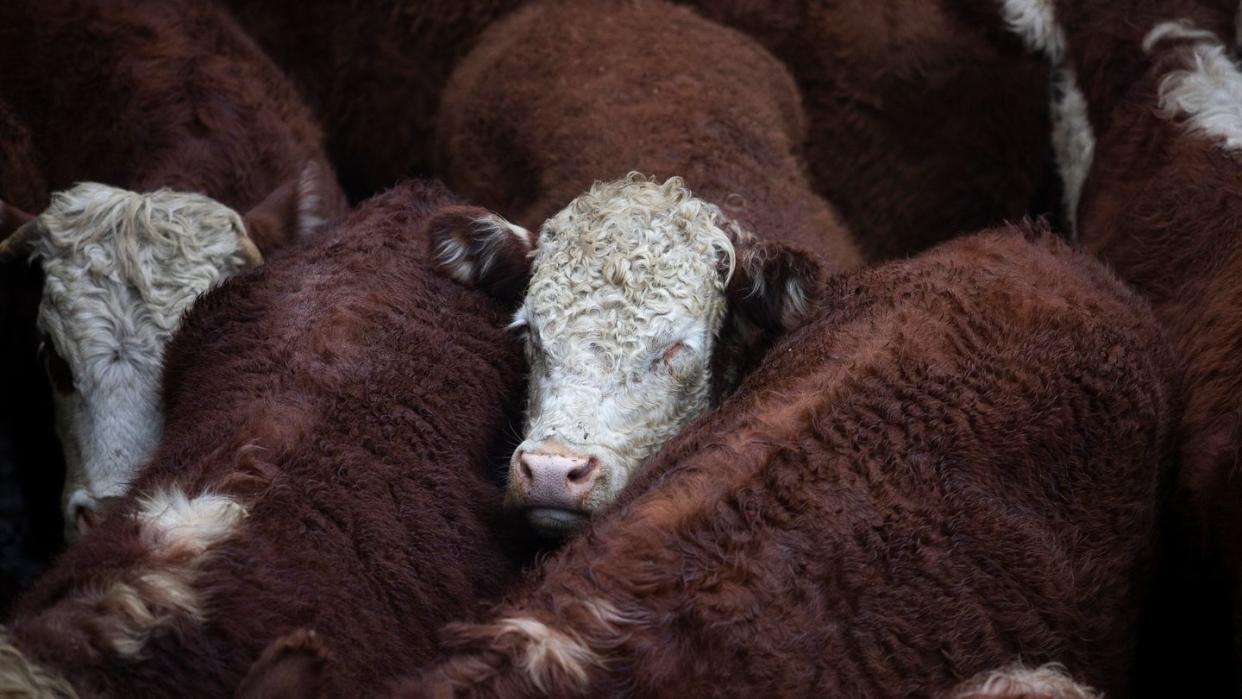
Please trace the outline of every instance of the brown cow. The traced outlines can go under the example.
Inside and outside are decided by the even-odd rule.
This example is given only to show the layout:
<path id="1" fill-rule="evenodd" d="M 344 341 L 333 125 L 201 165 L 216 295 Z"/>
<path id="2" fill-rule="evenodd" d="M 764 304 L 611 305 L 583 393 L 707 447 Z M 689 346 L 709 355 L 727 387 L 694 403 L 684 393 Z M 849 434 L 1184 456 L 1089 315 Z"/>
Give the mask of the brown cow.
<path id="1" fill-rule="evenodd" d="M 1237 405 L 1242 386 L 1242 242 L 1236 232 L 1242 224 L 1242 110 L 1242 74 L 1232 57 L 1237 0 L 1093 0 L 1081 2 L 1038 2 L 1041 12 L 1028 12 L 1014 28 L 1044 41 L 1031 43 L 1077 82 L 1081 102 L 1080 127 L 1092 133 L 1093 150 L 1063 154 L 1083 161 L 1084 184 L 1075 210 L 1082 246 L 1104 259 L 1152 302 L 1186 364 L 1187 406 L 1182 418 L 1177 503 L 1183 517 L 1169 523 L 1168 589 L 1158 609 L 1143 688 L 1153 696 L 1184 695 L 1218 696 L 1242 690 L 1242 504 L 1239 464 L 1242 456 L 1242 416 Z"/>
<path id="2" fill-rule="evenodd" d="M 425 223 L 431 212 L 456 202 L 440 186 L 404 185 L 368 202 L 342 226 L 224 285 L 196 304 L 168 351 L 164 388 L 168 418 L 160 448 L 118 507 L 74 545 L 23 600 L 6 646 L 0 648 L 0 687 L 30 690 L 40 681 L 65 681 L 88 696 L 227 696 L 270 640 L 301 626 L 317 632 L 334 663 L 324 679 L 354 696 L 372 694 L 415 658 L 431 659 L 444 622 L 469 615 L 480 598 L 498 595 L 526 558 L 524 545 L 500 516 L 501 487 L 493 467 L 509 422 L 517 413 L 522 366 L 519 344 L 504 332 L 505 314 L 500 305 L 437 274 L 425 261 Z"/>
<path id="3" fill-rule="evenodd" d="M 914 259 L 837 277 L 830 282 L 822 315 L 781 342 L 733 398 L 668 444 L 640 473 L 611 510 L 544 564 L 538 577 L 496 609 L 490 623 L 454 627 L 455 651 L 402 687 L 401 696 L 696 696 L 708 688 L 714 696 L 927 696 L 950 690 L 968 677 L 1013 663 L 1061 663 L 1076 679 L 1121 697 L 1129 685 L 1138 613 L 1148 586 L 1159 490 L 1171 455 L 1177 397 L 1171 351 L 1149 308 L 1101 266 L 1046 234 L 1002 229 L 949 243 Z"/>
<path id="4" fill-rule="evenodd" d="M 441 261 L 461 281 L 491 286 L 510 298 L 528 286 L 514 325 L 526 333 L 532 368 L 526 439 L 511 461 L 508 503 L 528 511 L 533 525 L 550 534 L 569 530 L 614 499 L 638 463 L 734 385 L 779 334 L 801 323 L 817 300 L 822 273 L 846 270 L 860 262 L 855 246 L 830 205 L 812 191 L 798 155 L 805 134 L 798 90 L 785 68 L 752 40 L 679 7 L 654 0 L 620 3 L 595 0 L 552 0 L 533 3 L 492 26 L 454 73 L 444 96 L 438 133 L 446 179 L 462 194 L 526 225 L 543 225 L 537 236 L 486 211 L 467 212 L 443 226 Z M 654 181 L 625 174 L 634 169 L 656 176 Z"/>
<path id="5" fill-rule="evenodd" d="M 0 256 L 37 258 L 45 277 L 38 317 L 39 339 L 32 335 L 27 350 L 32 362 L 39 340 L 52 381 L 57 427 L 68 466 L 63 506 L 69 530 L 87 527 L 107 502 L 119 495 L 158 442 L 162 417 L 157 385 L 161 351 L 193 300 L 234 272 L 302 236 L 343 210 L 343 199 L 321 148 L 320 132 L 291 86 L 221 9 L 206 0 L 111 2 L 104 0 L 16 0 L 0 4 L 0 90 L 29 130 L 47 186 L 57 192 L 39 217 L 0 243 Z M 13 207 L 0 205 L 15 220 Z"/>

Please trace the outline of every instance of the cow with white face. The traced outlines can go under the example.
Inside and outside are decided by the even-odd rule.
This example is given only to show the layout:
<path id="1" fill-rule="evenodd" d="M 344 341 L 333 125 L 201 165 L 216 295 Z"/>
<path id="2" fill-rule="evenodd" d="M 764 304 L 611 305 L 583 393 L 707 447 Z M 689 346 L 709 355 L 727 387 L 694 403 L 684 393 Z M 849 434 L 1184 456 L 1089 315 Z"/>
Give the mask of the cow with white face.
<path id="1" fill-rule="evenodd" d="M 44 285 L 37 320 L 41 340 L 39 351 L 52 387 L 56 429 L 65 456 L 66 477 L 62 503 L 70 538 L 93 525 L 106 505 L 123 495 L 136 471 L 152 454 L 162 434 L 163 418 L 160 390 L 163 349 L 196 299 L 243 268 L 261 263 L 263 258 L 247 228 L 318 225 L 320 213 L 304 206 L 307 201 L 319 207 L 317 197 L 297 182 L 314 183 L 318 166 L 309 166 L 300 179 L 284 185 L 244 216 L 206 196 L 162 190 L 141 194 L 96 183 L 84 183 L 53 195 L 50 206 L 37 218 L 0 202 L 0 259 L 27 255 L 42 266 Z"/>
<path id="2" fill-rule="evenodd" d="M 525 510 L 532 525 L 546 535 L 564 535 L 613 501 L 641 462 L 712 404 L 731 385 L 742 363 L 753 360 L 756 339 L 797 326 L 808 316 L 818 286 L 819 266 L 799 251 L 757 238 L 740 228 L 711 203 L 693 196 L 678 177 L 659 184 L 633 174 L 622 180 L 597 184 L 543 224 L 537 236 L 484 210 L 468 206 L 441 213 L 429 224 L 437 263 L 454 278 L 511 299 L 526 289 L 512 326 L 524 336 L 530 367 L 525 437 L 511 458 L 506 506 Z"/>

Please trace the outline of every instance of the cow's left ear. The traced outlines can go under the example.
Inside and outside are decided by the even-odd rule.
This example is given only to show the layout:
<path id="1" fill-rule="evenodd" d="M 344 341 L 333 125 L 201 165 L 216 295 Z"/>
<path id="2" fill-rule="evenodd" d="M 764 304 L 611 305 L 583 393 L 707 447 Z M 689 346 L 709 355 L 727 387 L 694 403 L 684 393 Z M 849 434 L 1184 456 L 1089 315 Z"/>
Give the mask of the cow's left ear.
<path id="1" fill-rule="evenodd" d="M 298 173 L 281 184 L 262 201 L 243 215 L 247 236 L 261 248 L 270 252 L 272 248 L 299 240 L 319 230 L 324 224 L 337 218 L 347 211 L 347 203 L 331 168 L 315 160 L 306 162 Z"/>
<path id="2" fill-rule="evenodd" d="M 731 311 L 742 316 L 765 331 L 779 333 L 799 327 L 808 320 L 819 301 L 822 271 L 820 265 L 802 250 L 747 235 L 735 240 L 735 266 L 726 291 Z"/>
<path id="3" fill-rule="evenodd" d="M 529 254 L 535 244 L 531 232 L 486 209 L 470 206 L 445 207 L 430 218 L 427 225 L 430 246 L 435 265 L 449 276 L 462 283 L 485 291 L 507 305 L 517 306 L 529 280 L 530 268 Z"/>

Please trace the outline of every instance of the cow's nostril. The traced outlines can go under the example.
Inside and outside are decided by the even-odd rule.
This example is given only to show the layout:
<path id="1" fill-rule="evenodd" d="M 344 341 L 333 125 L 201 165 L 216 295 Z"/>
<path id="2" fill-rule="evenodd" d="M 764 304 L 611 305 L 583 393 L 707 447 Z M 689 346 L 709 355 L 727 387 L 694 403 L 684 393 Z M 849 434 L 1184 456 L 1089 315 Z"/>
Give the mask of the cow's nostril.
<path id="1" fill-rule="evenodd" d="M 598 468 L 598 463 L 595 457 L 590 457 L 586 462 L 571 469 L 567 474 L 568 480 L 572 483 L 580 483 L 592 477 L 594 473 Z"/>
<path id="2" fill-rule="evenodd" d="M 518 465 L 521 478 L 527 482 L 533 481 L 533 475 L 531 467 L 524 453 L 518 455 Z"/>
<path id="3" fill-rule="evenodd" d="M 94 510 L 83 505 L 79 505 L 75 507 L 74 518 L 75 524 L 78 534 L 84 534 L 96 525 L 96 514 Z"/>

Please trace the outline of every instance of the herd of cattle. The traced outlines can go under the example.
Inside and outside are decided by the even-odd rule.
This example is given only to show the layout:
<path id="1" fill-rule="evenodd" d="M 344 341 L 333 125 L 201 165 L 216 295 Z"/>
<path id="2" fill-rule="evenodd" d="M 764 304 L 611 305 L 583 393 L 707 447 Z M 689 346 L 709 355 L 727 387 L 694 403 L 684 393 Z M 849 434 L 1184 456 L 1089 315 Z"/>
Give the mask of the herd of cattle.
<path id="1" fill-rule="evenodd" d="M 1242 14 L 1236 0 L 398 0 L 348 3 L 231 0 L 5 0 L 0 3 L 0 610 L 0 697 L 155 696 L 849 696 L 1022 697 L 1230 696 L 1242 693 L 1242 172 Z"/>

